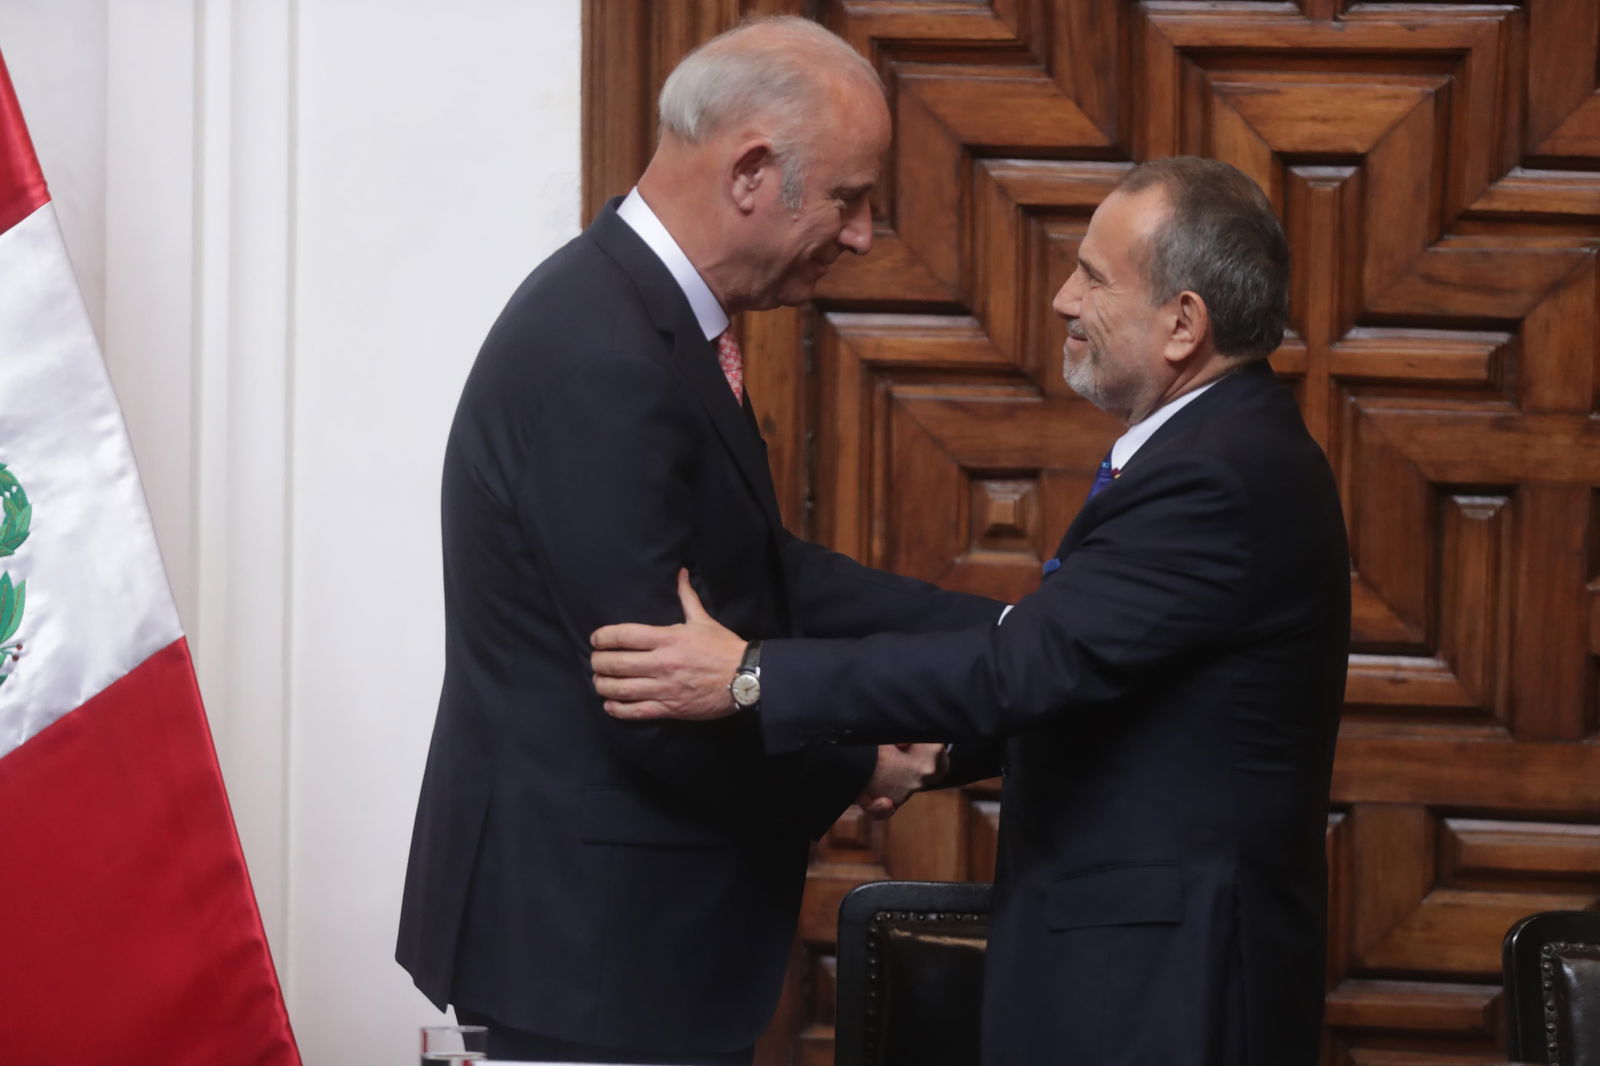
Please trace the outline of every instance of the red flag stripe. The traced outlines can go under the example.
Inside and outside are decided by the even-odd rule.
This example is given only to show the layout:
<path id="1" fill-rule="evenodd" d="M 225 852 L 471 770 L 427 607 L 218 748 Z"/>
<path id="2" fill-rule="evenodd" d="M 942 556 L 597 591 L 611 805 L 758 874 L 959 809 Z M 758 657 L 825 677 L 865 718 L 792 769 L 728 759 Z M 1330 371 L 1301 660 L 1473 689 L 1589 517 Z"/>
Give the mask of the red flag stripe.
<path id="1" fill-rule="evenodd" d="M 179 639 L 0 761 L 0 909 L 5 928 L 0 960 L 0 1042 L 0 1058 L 17 1063 L 101 1063 L 112 1048 L 119 1066 L 300 1066 L 261 926 L 184 640 Z"/>
<path id="2" fill-rule="evenodd" d="M 34 151 L 3 57 L 0 55 L 0 234 L 5 232 L 49 201 L 49 193 Z"/>

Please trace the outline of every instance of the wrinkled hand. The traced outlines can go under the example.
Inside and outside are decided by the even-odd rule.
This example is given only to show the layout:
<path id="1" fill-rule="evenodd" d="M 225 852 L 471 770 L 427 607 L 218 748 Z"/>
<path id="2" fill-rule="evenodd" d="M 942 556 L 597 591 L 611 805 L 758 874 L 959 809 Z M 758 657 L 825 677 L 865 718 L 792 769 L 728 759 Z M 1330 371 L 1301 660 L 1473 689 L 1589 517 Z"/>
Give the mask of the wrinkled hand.
<path id="1" fill-rule="evenodd" d="M 706 720 L 728 716 L 736 710 L 728 687 L 743 656 L 747 642 L 715 621 L 705 610 L 689 582 L 687 570 L 679 570 L 678 591 L 686 622 L 662 627 L 634 624 L 606 625 L 591 636 L 595 690 L 605 699 L 604 711 L 619 719 L 669 719 Z"/>
<path id="2" fill-rule="evenodd" d="M 948 760 L 943 743 L 881 745 L 875 770 L 858 802 L 869 817 L 882 820 L 894 814 L 912 794 L 936 783 L 948 771 Z"/>

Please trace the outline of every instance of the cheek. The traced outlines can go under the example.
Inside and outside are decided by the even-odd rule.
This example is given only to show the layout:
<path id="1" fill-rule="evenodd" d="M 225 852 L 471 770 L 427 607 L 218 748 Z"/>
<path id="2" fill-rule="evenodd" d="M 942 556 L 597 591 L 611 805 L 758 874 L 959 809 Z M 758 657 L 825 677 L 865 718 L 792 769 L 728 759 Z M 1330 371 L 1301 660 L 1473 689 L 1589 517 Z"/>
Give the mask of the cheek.
<path id="1" fill-rule="evenodd" d="M 1113 311 L 1102 298 L 1085 298 L 1080 320 L 1085 333 L 1094 341 L 1101 342 L 1114 330 L 1115 318 Z"/>
<path id="2" fill-rule="evenodd" d="M 1106 340 L 1113 338 L 1125 338 L 1129 327 L 1126 311 L 1116 300 L 1106 297 L 1097 302 L 1094 322 L 1096 332 L 1101 339 Z"/>
<path id="3" fill-rule="evenodd" d="M 836 240 L 844 228 L 844 221 L 836 209 L 829 207 L 818 210 L 806 223 L 806 245 L 812 250 Z"/>

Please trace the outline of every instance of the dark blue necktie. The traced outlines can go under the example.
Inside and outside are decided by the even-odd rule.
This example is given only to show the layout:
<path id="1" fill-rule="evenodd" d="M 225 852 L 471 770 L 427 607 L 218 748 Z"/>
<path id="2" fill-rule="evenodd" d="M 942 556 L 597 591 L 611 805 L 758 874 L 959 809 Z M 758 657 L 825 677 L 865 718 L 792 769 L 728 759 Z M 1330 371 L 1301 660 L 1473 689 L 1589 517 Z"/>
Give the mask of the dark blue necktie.
<path id="1" fill-rule="evenodd" d="M 1098 469 L 1086 500 L 1091 500 L 1114 481 L 1121 471 L 1113 469 L 1111 462 L 1111 454 L 1109 450 Z"/>
<path id="2" fill-rule="evenodd" d="M 1097 471 L 1086 500 L 1091 500 L 1115 480 L 1120 475 L 1120 470 L 1114 469 L 1111 464 L 1111 452 L 1108 451 Z M 1047 577 L 1062 566 L 1061 558 L 1056 557 L 1045 561 L 1042 568 L 1043 576 Z"/>

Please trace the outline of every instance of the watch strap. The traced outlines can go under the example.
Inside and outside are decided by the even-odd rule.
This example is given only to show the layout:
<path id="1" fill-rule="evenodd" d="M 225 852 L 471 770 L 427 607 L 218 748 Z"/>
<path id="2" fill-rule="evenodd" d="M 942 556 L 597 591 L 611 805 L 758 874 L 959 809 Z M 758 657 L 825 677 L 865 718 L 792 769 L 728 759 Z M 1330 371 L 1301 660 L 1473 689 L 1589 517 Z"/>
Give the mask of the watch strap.
<path id="1" fill-rule="evenodd" d="M 762 644 L 761 640 L 753 640 L 748 643 L 738 668 L 737 672 L 754 671 L 759 677 L 759 667 Z"/>

